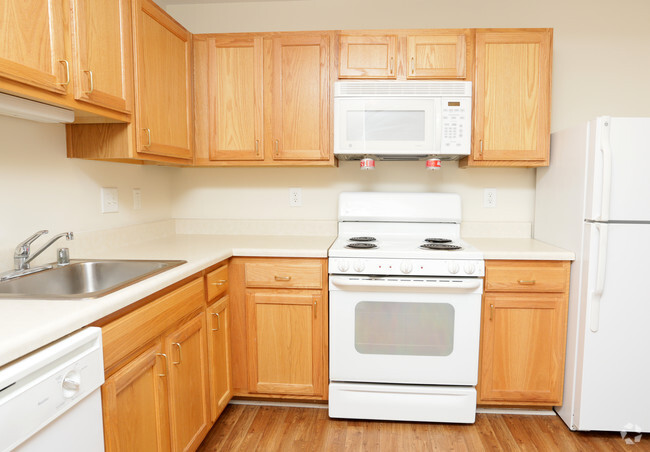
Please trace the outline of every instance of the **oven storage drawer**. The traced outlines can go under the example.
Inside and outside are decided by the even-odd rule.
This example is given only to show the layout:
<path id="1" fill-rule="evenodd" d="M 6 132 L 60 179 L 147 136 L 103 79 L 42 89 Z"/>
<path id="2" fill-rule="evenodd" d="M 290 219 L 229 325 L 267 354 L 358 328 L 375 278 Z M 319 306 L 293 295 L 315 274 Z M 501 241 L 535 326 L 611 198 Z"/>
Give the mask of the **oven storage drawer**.
<path id="1" fill-rule="evenodd" d="M 274 259 L 270 260 L 262 260 L 245 263 L 245 282 L 247 287 L 272 288 L 290 288 L 321 289 L 323 284 L 322 279 L 322 263 L 318 260 L 312 260 L 302 259 L 299 261 L 292 259 Z"/>
<path id="2" fill-rule="evenodd" d="M 564 292 L 567 282 L 567 271 L 562 262 L 550 261 L 486 261 L 485 292 Z"/>
<path id="3" fill-rule="evenodd" d="M 446 386 L 363 384 L 341 383 L 331 382 L 329 386 L 329 416 L 335 418 L 345 418 L 408 421 L 473 423 L 475 419 L 476 399 L 476 390 L 472 387 Z"/>

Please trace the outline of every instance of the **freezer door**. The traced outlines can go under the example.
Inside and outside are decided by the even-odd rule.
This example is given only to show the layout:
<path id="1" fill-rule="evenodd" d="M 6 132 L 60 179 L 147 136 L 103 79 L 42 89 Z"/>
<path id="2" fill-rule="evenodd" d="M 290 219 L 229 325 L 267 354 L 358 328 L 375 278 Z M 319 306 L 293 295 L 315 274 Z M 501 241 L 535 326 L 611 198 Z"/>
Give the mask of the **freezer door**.
<path id="1" fill-rule="evenodd" d="M 587 277 L 587 290 L 582 292 L 581 306 L 585 306 L 583 336 L 578 352 L 583 358 L 579 362 L 576 383 L 574 425 L 579 430 L 636 431 L 650 432 L 650 361 L 648 357 L 648 346 L 650 342 L 650 292 L 649 288 L 650 262 L 650 224 L 586 224 L 586 233 L 589 238 L 589 256 L 584 273 Z"/>
<path id="2" fill-rule="evenodd" d="M 650 221 L 650 205 L 647 201 L 647 195 L 650 191 L 650 178 L 647 173 L 650 166 L 650 118 L 632 118 L 600 117 L 590 124 L 591 133 L 589 138 L 590 147 L 588 163 L 589 171 L 588 187 L 594 188 L 587 191 L 586 219 L 606 221 Z M 580 167 L 575 171 L 582 171 Z"/>

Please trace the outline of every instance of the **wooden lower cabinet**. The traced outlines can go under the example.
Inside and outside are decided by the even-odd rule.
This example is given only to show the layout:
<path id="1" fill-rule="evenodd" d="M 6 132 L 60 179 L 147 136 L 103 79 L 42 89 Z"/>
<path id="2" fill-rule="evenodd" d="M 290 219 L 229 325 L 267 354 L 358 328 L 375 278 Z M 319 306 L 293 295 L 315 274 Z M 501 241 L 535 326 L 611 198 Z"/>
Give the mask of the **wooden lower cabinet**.
<path id="1" fill-rule="evenodd" d="M 164 344 L 168 359 L 168 372 L 169 406 L 172 448 L 173 451 L 195 450 L 199 445 L 212 424 L 210 418 L 207 353 L 207 341 L 205 316 L 201 312 L 165 337 Z"/>
<path id="2" fill-rule="evenodd" d="M 486 288 L 483 300 L 481 352 L 481 360 L 478 391 L 478 403 L 488 405 L 535 405 L 546 406 L 561 405 L 564 372 L 569 278 L 569 262 L 549 261 L 486 261 Z"/>
<path id="3" fill-rule="evenodd" d="M 103 413 L 105 436 L 106 451 L 151 450 L 165 451 L 170 449 L 168 408 L 167 404 L 166 367 L 161 341 L 159 340 L 141 352 L 126 365 L 107 379 L 102 387 Z"/>
<path id="4" fill-rule="evenodd" d="M 226 406 L 232 397 L 232 383 L 230 341 L 230 318 L 229 297 L 226 295 L 208 307 L 206 312 L 208 329 L 208 339 L 210 382 L 211 420 L 214 422 Z"/>

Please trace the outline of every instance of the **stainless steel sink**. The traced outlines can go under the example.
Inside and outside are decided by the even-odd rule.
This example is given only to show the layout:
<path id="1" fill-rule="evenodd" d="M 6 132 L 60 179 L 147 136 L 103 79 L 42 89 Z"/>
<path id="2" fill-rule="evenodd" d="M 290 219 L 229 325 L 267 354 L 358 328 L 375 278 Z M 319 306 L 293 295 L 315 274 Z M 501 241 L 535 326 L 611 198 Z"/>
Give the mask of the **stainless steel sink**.
<path id="1" fill-rule="evenodd" d="M 35 273 L 0 282 L 0 298 L 59 299 L 75 299 L 98 298 L 187 262 L 182 260 L 72 260 L 66 265 L 55 265 L 51 268 Z"/>

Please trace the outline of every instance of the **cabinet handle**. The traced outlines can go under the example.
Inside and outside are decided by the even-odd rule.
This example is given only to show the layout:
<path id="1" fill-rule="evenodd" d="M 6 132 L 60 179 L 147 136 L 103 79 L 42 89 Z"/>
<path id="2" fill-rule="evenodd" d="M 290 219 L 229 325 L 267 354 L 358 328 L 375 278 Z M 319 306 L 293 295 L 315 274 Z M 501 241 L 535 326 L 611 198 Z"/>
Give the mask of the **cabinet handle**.
<path id="1" fill-rule="evenodd" d="M 182 358 L 181 348 L 181 344 L 177 342 L 172 344 L 172 345 L 176 345 L 178 348 L 178 362 L 173 362 L 174 365 L 178 365 L 181 364 Z"/>
<path id="2" fill-rule="evenodd" d="M 255 154 L 258 155 L 259 155 L 259 141 L 257 138 L 255 141 Z"/>
<path id="3" fill-rule="evenodd" d="M 279 155 L 279 139 L 275 139 L 277 140 L 274 140 L 274 155 L 277 156 Z"/>
<path id="4" fill-rule="evenodd" d="M 411 74 L 413 75 L 415 72 L 414 61 L 414 57 L 412 57 L 411 60 Z"/>
<path id="5" fill-rule="evenodd" d="M 480 140 L 480 155 L 483 156 L 483 140 Z"/>
<path id="6" fill-rule="evenodd" d="M 494 304 L 490 304 L 490 313 L 489 320 L 493 320 L 494 308 Z"/>
<path id="7" fill-rule="evenodd" d="M 164 357 L 165 361 L 164 367 L 165 371 L 166 372 L 167 370 L 167 355 L 163 353 L 157 353 L 156 356 L 160 356 Z M 160 374 L 157 375 L 161 377 L 166 377 L 166 373 L 164 373 Z"/>
<path id="8" fill-rule="evenodd" d="M 518 280 L 518 283 L 522 285 L 534 285 L 536 282 L 536 280 Z"/>
<path id="9" fill-rule="evenodd" d="M 390 60 L 389 73 L 392 75 L 394 71 L 394 57 L 391 57 Z"/>
<path id="10" fill-rule="evenodd" d="M 90 70 L 83 71 L 89 75 L 89 83 L 90 87 L 89 91 L 84 91 L 84 93 L 89 95 L 90 94 L 94 91 L 94 84 L 93 73 L 91 70 Z"/>
<path id="11" fill-rule="evenodd" d="M 289 281 L 293 278 L 290 276 L 280 276 L 276 275 L 275 278 L 276 281 Z"/>
<path id="12" fill-rule="evenodd" d="M 70 82 L 70 77 L 69 62 L 66 60 L 59 60 L 59 62 L 65 65 L 66 75 L 66 81 L 62 83 L 58 83 L 63 86 L 68 86 Z"/>
<path id="13" fill-rule="evenodd" d="M 313 301 L 314 307 L 314 319 L 317 319 L 317 304 L 318 298 L 316 297 L 314 297 L 314 303 Z"/>
<path id="14" fill-rule="evenodd" d="M 147 147 L 151 146 L 151 132 L 150 128 L 144 128 L 143 130 L 147 133 L 148 141 L 144 146 Z"/>
<path id="15" fill-rule="evenodd" d="M 220 317 L 219 313 L 212 313 L 212 315 L 217 317 L 217 327 L 215 330 L 213 327 L 212 331 L 220 331 Z"/>
<path id="16" fill-rule="evenodd" d="M 222 286 L 226 284 L 227 282 L 227 280 L 219 280 L 216 282 L 211 283 L 211 285 L 216 286 Z"/>

